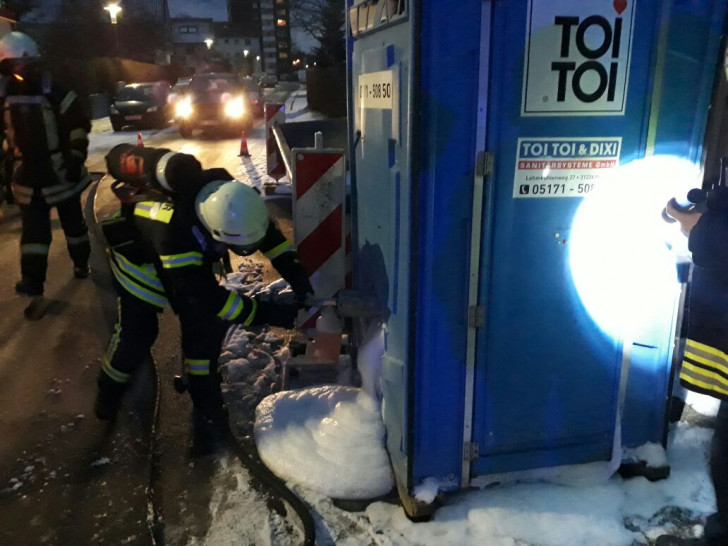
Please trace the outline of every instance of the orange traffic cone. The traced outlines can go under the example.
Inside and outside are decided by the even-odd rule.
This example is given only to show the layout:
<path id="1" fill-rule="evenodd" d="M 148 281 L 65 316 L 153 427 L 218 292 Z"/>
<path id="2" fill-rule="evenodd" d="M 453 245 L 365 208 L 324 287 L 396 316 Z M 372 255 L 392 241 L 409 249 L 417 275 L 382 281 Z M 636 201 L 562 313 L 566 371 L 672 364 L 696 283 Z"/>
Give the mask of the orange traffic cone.
<path id="1" fill-rule="evenodd" d="M 142 133 L 138 132 L 137 137 L 137 146 L 140 147 L 144 147 L 143 139 L 141 134 Z"/>
<path id="2" fill-rule="evenodd" d="M 246 135 L 245 131 L 241 131 L 241 139 L 239 157 L 250 157 L 250 154 L 248 149 Z"/>

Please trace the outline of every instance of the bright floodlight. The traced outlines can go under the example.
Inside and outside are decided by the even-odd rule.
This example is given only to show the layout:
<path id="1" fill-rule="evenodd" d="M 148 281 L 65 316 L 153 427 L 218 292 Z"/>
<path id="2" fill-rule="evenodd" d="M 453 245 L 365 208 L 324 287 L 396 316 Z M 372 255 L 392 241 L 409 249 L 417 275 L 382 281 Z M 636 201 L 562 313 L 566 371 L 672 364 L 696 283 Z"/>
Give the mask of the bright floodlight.
<path id="1" fill-rule="evenodd" d="M 662 209 L 672 196 L 683 202 L 689 189 L 701 186 L 700 170 L 692 162 L 670 156 L 652 156 L 623 165 L 613 170 L 583 201 L 575 214 L 569 238 L 570 251 L 569 260 L 573 284 L 588 314 L 603 332 L 616 339 L 634 336 L 650 328 L 660 313 L 670 313 L 678 286 L 675 261 L 688 258 L 686 237 L 680 233 L 678 223 L 668 224 L 661 219 Z"/>
<path id="2" fill-rule="evenodd" d="M 104 9 L 109 12 L 112 24 L 117 24 L 117 16 L 123 9 L 117 4 L 110 4 L 106 6 L 105 5 Z"/>

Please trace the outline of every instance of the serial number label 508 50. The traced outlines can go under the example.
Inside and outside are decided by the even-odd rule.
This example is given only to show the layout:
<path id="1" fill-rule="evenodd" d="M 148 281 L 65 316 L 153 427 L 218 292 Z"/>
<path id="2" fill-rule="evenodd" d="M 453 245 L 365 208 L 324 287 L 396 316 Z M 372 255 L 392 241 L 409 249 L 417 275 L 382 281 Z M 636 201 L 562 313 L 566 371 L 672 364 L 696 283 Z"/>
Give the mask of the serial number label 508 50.
<path id="1" fill-rule="evenodd" d="M 358 78 L 358 92 L 356 97 L 359 108 L 380 109 L 392 109 L 393 105 L 393 99 L 395 90 L 392 75 L 392 71 L 382 71 L 362 74 Z"/>

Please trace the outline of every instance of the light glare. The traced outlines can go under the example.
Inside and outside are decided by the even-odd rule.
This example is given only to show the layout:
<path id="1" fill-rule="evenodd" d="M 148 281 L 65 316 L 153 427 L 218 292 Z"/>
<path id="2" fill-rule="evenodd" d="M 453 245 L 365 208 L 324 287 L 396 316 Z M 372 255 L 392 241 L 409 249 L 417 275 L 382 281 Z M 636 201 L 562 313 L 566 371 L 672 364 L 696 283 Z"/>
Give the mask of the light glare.
<path id="1" fill-rule="evenodd" d="M 676 224 L 668 224 L 661 219 L 661 212 L 671 196 L 683 201 L 690 188 L 700 187 L 700 171 L 692 162 L 669 156 L 652 156 L 617 167 L 585 198 L 575 214 L 571 229 L 569 261 L 574 286 L 589 315 L 605 333 L 617 339 L 647 331 L 658 319 L 659 313 L 670 313 L 678 287 L 675 261 L 688 255 L 686 240 Z"/>

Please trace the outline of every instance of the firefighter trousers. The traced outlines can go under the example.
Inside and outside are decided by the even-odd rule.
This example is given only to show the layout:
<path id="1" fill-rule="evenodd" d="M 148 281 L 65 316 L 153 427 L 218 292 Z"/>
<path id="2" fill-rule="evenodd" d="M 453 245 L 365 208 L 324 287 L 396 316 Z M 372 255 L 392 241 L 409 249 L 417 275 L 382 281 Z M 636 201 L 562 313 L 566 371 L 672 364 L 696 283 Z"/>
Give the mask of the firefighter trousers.
<path id="1" fill-rule="evenodd" d="M 118 295 L 118 320 L 103 361 L 98 383 L 101 393 L 108 392 L 109 396 L 114 396 L 124 390 L 136 371 L 148 357 L 158 334 L 158 315 L 163 309 L 138 299 L 115 282 Z M 210 317 L 205 321 L 191 313 L 180 317 L 182 349 L 189 390 L 194 407 L 210 418 L 219 417 L 224 410 L 217 367 L 222 344 L 228 324 L 216 317 Z"/>
<path id="2" fill-rule="evenodd" d="M 40 195 L 34 195 L 29 205 L 19 205 L 21 215 L 22 229 L 20 245 L 22 278 L 42 290 L 43 285 L 46 279 L 49 249 L 52 238 L 51 221 L 51 207 L 55 206 L 65 236 L 69 254 L 75 266 L 86 269 L 90 253 L 90 246 L 87 226 L 83 214 L 80 195 L 76 195 L 55 205 L 48 205 Z"/>
<path id="3" fill-rule="evenodd" d="M 728 401 L 721 401 L 714 427 L 714 434 L 711 444 L 710 471 L 712 483 L 715 491 L 717 511 L 707 518 L 705 529 L 705 537 L 709 545 L 723 545 L 728 544 Z"/>

